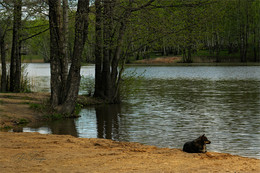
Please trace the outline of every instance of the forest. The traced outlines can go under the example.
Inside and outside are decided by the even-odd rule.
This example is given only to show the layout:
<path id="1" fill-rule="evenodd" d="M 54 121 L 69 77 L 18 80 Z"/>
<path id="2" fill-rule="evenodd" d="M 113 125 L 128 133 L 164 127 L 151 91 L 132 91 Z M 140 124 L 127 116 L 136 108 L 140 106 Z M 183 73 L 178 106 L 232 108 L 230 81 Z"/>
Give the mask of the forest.
<path id="1" fill-rule="evenodd" d="M 80 71 L 82 63 L 95 63 L 95 90 L 94 97 L 100 98 L 109 103 L 117 103 L 121 102 L 120 91 L 125 64 L 134 62 L 138 60 L 147 59 L 159 56 L 165 57 L 170 56 L 181 56 L 180 63 L 207 62 L 260 62 L 260 0 L 155 0 L 73 0 L 0 0 L 0 30 L 1 64 L 1 92 L 21 92 L 22 74 L 22 62 L 26 59 L 39 59 L 49 63 L 51 68 L 51 93 L 50 104 L 52 108 L 68 117 L 73 116 L 81 78 Z"/>

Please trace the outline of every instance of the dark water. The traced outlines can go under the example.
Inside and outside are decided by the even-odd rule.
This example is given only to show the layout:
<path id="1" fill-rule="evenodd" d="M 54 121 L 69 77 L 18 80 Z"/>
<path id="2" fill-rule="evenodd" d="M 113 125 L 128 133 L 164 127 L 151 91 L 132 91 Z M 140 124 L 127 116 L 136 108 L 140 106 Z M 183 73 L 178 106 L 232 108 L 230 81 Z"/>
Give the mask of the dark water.
<path id="1" fill-rule="evenodd" d="M 133 67 L 127 70 L 135 70 L 137 74 L 143 74 L 143 78 L 142 82 L 134 83 L 128 86 L 136 90 L 120 105 L 114 105 L 93 107 L 81 110 L 81 118 L 76 119 L 62 120 L 23 128 L 23 131 L 37 131 L 42 133 L 69 134 L 79 137 L 96 138 L 106 138 L 121 141 L 129 141 L 164 147 L 181 148 L 185 142 L 196 138 L 200 135 L 205 134 L 212 143 L 208 146 L 208 150 L 212 151 L 223 152 L 251 157 L 260 158 L 260 71 L 259 67 L 139 67 L 135 68 Z M 93 75 L 94 66 L 83 68 L 83 74 L 88 75 Z"/>

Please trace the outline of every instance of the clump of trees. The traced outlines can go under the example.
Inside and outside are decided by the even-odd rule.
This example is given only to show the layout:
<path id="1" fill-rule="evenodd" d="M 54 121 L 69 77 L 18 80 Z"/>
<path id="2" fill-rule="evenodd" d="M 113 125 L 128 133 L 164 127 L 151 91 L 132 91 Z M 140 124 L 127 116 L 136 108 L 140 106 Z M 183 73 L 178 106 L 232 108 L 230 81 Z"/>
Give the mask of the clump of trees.
<path id="1" fill-rule="evenodd" d="M 50 62 L 51 70 L 51 94 L 50 103 L 53 109 L 67 116 L 72 116 L 75 108 L 81 78 L 80 73 L 81 63 L 85 61 L 95 63 L 95 86 L 94 97 L 99 97 L 110 103 L 120 103 L 120 89 L 125 63 L 131 59 L 149 58 L 151 52 L 159 52 L 163 55 L 176 54 L 181 54 L 184 62 L 193 62 L 192 55 L 200 50 L 206 50 L 214 57 L 216 62 L 226 61 L 220 55 L 221 51 L 226 51 L 230 54 L 238 55 L 241 62 L 251 61 L 260 62 L 260 40 L 260 0 L 234 0 L 230 1 L 220 0 L 191 0 L 187 1 L 179 0 L 168 1 L 150 0 L 146 1 L 138 0 L 80 0 L 76 1 L 60 0 L 16 0 L 10 1 L 0 0 L 0 27 L 1 73 L 1 92 L 19 92 L 21 88 L 21 63 L 22 55 L 28 53 L 41 56 L 45 62 Z M 8 70 L 6 62 L 11 62 Z"/>

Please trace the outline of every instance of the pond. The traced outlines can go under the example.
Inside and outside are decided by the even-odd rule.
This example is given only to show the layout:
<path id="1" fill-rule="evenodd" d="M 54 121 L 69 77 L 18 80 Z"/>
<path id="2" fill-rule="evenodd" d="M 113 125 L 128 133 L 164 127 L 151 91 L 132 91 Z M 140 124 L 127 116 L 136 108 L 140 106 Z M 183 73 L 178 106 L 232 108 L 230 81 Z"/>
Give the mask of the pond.
<path id="1" fill-rule="evenodd" d="M 195 67 L 168 67 L 160 66 L 146 67 L 138 66 L 127 68 L 128 74 L 133 70 L 137 74 L 142 76 L 141 82 L 131 84 L 131 88 L 135 91 L 125 98 L 123 103 L 119 105 L 111 105 L 91 107 L 82 110 L 79 118 L 63 120 L 46 123 L 35 124 L 29 127 L 24 127 L 23 132 L 34 132 L 60 134 L 68 134 L 79 137 L 86 138 L 105 138 L 120 141 L 124 141 L 139 142 L 145 144 L 154 145 L 160 147 L 181 148 L 185 142 L 192 140 L 205 133 L 211 143 L 208 147 L 208 151 L 224 152 L 249 157 L 260 158 L 260 68 L 256 66 L 246 67 L 239 66 L 231 67 L 212 66 L 208 67 L 201 66 Z M 38 90 L 48 91 L 49 87 L 50 71 L 49 64 L 29 64 L 27 68 L 28 76 L 32 78 Z M 82 67 L 82 74 L 90 77 L 94 77 L 94 65 Z"/>

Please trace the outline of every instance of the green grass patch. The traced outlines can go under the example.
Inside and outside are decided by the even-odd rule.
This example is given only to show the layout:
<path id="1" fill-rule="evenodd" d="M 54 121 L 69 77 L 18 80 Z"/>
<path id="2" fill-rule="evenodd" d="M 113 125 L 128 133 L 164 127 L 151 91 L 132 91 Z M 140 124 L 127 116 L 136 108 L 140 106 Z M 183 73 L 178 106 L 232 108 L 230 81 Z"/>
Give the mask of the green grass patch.
<path id="1" fill-rule="evenodd" d="M 19 119 L 17 124 L 20 125 L 25 125 L 29 123 L 29 122 L 31 122 L 26 119 L 22 118 L 20 119 Z"/>
<path id="2" fill-rule="evenodd" d="M 32 102 L 23 102 L 20 104 L 28 104 L 28 105 Z"/>
<path id="3" fill-rule="evenodd" d="M 66 117 L 62 114 L 55 112 L 47 102 L 39 104 L 37 103 L 29 103 L 30 108 L 35 110 L 35 111 L 39 112 L 43 114 L 43 119 L 47 121 L 57 120 L 65 118 Z"/>
<path id="4" fill-rule="evenodd" d="M 11 129 L 13 127 L 9 126 L 5 125 L 5 126 L 0 128 L 0 130 L 6 131 Z"/>
<path id="5" fill-rule="evenodd" d="M 28 55 L 22 55 L 22 60 L 42 60 L 43 59 L 41 55 L 34 55 L 30 54 Z"/>
<path id="6" fill-rule="evenodd" d="M 27 96 L 22 96 L 24 97 L 20 97 L 21 99 L 26 100 L 33 100 L 35 99 Z"/>
<path id="7" fill-rule="evenodd" d="M 17 98 L 17 96 L 9 95 L 4 95 L 0 97 L 3 98 L 8 98 L 12 99 Z"/>
<path id="8" fill-rule="evenodd" d="M 43 104 L 33 103 L 29 103 L 30 108 L 36 110 L 37 111 L 41 111 L 45 110 L 45 105 Z"/>
<path id="9" fill-rule="evenodd" d="M 64 118 L 64 115 L 57 113 L 51 113 L 44 115 L 43 118 L 48 121 L 59 120 Z"/>
<path id="10" fill-rule="evenodd" d="M 74 110 L 74 115 L 77 115 L 75 116 L 79 115 L 80 112 L 83 106 L 84 105 L 80 104 L 77 103 Z"/>
<path id="11" fill-rule="evenodd" d="M 28 96 L 22 96 L 8 95 L 4 95 L 0 97 L 1 98 L 15 99 L 28 100 L 33 100 L 35 99 Z"/>

